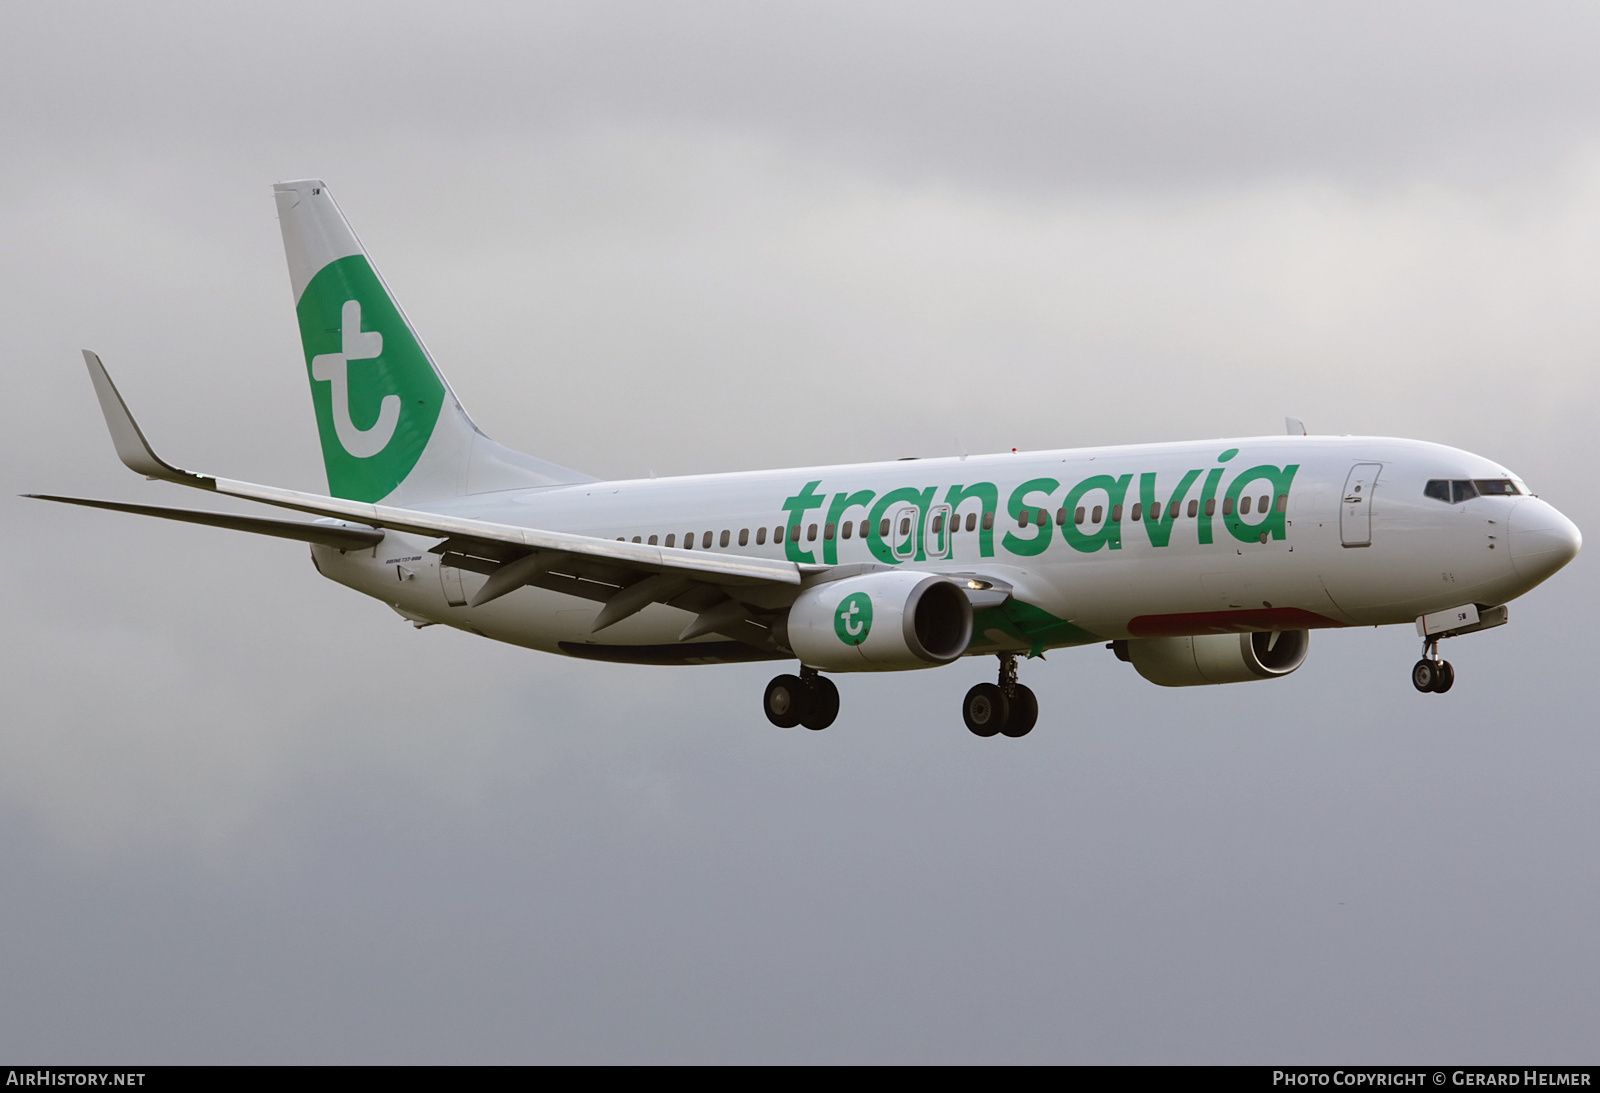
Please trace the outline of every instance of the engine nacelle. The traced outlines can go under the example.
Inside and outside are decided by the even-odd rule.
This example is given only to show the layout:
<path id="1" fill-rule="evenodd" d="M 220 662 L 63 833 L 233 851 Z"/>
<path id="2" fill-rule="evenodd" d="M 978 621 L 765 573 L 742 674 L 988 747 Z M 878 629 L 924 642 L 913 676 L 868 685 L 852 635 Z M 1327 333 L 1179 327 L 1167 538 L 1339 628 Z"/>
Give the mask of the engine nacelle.
<path id="1" fill-rule="evenodd" d="M 1119 658 L 1132 663 L 1141 676 L 1155 684 L 1171 687 L 1221 684 L 1275 678 L 1290 674 L 1304 663 L 1309 649 L 1309 630 L 1284 631 L 1133 639 L 1112 644 Z"/>
<path id="2" fill-rule="evenodd" d="M 879 572 L 819 584 L 802 592 L 790 609 L 787 622 L 787 643 L 804 665 L 830 671 L 888 671 L 925 668 L 949 663 L 965 653 L 972 637 L 973 611 L 966 593 L 952 580 L 922 572 L 896 570 Z"/>

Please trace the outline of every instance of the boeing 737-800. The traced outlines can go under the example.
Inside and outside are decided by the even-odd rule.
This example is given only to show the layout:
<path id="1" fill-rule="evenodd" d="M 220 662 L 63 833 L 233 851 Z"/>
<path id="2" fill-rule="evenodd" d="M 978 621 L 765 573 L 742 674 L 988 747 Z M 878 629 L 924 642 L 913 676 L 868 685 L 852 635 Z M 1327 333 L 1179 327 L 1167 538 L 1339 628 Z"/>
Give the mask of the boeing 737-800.
<path id="1" fill-rule="evenodd" d="M 183 471 L 155 455 L 96 355 L 83 354 L 119 458 L 144 476 L 314 515 L 314 522 L 51 496 L 55 500 L 305 541 L 320 574 L 385 602 L 418 627 L 438 623 L 538 650 L 622 663 L 701 664 L 764 660 L 799 662 L 765 688 L 764 713 L 777 726 L 825 729 L 838 715 L 838 691 L 824 673 L 923 670 L 982 655 L 999 658 L 998 678 L 966 693 L 962 717 L 978 736 L 1027 734 L 1039 715 L 1034 693 L 1017 680 L 1017 660 L 1067 646 L 1104 645 L 1149 681 L 1168 687 L 1258 681 L 1286 677 L 1304 663 L 1314 628 L 1414 624 L 1424 647 L 1411 678 L 1421 692 L 1449 691 L 1455 672 L 1438 654 L 1439 640 L 1506 623 L 1508 602 L 1551 576 L 1578 553 L 1579 529 L 1502 465 L 1458 449 L 1406 439 L 1293 435 L 975 456 L 608 482 L 500 446 L 477 429 L 409 324 L 322 181 L 280 183 L 274 189 L 331 497 Z"/>

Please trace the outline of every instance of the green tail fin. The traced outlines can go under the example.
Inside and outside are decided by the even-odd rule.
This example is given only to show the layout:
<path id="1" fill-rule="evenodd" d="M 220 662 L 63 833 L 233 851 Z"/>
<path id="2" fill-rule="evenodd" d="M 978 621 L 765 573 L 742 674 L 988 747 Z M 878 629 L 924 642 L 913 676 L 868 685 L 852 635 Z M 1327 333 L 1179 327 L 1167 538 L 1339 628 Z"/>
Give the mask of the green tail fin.
<path id="1" fill-rule="evenodd" d="M 274 188 L 330 491 L 335 497 L 372 502 L 405 503 L 507 489 L 593 480 L 588 476 L 506 449 L 482 434 L 466 415 L 320 179 L 279 183 Z"/>

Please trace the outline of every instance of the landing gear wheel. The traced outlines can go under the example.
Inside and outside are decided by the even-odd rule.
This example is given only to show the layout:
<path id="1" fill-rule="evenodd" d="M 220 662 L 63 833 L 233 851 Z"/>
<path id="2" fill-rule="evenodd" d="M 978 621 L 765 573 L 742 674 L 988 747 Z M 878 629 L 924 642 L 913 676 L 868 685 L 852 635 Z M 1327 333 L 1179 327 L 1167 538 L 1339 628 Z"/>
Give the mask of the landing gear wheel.
<path id="1" fill-rule="evenodd" d="M 800 679 L 794 675 L 784 674 L 771 679 L 767 687 L 763 698 L 764 711 L 769 721 L 779 728 L 791 728 L 799 725 L 806 711 L 807 690 Z"/>
<path id="2" fill-rule="evenodd" d="M 1438 661 L 1435 667 L 1435 679 L 1431 688 L 1433 692 L 1441 694 L 1450 690 L 1453 685 L 1455 675 L 1452 665 L 1446 661 Z"/>
<path id="3" fill-rule="evenodd" d="M 1035 694 L 1026 685 L 1016 684 L 1009 700 L 1009 715 L 1000 731 L 1008 737 L 1019 738 L 1028 734 L 1034 728 L 1038 715 L 1038 703 Z"/>
<path id="4" fill-rule="evenodd" d="M 964 699 L 962 710 L 965 723 L 970 731 L 979 737 L 991 737 L 999 733 L 1006 724 L 1010 715 L 1010 704 L 1000 686 L 988 683 L 980 683 L 970 689 Z"/>
<path id="5" fill-rule="evenodd" d="M 820 675 L 815 675 L 805 682 L 809 684 L 800 721 L 805 728 L 812 730 L 822 730 L 830 726 L 836 718 L 840 707 L 840 698 L 836 687 L 832 681 Z"/>
<path id="6" fill-rule="evenodd" d="M 1414 666 L 1411 673 L 1413 685 L 1418 692 L 1428 693 L 1436 690 L 1436 686 L 1441 674 L 1435 661 L 1425 658 L 1418 661 Z"/>

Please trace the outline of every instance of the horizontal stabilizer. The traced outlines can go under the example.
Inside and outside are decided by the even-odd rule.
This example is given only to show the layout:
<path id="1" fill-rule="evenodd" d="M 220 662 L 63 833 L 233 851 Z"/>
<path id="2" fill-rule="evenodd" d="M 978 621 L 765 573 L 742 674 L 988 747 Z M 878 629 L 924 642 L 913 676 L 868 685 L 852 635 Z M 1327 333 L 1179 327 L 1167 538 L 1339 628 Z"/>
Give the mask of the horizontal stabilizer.
<path id="1" fill-rule="evenodd" d="M 383 539 L 383 532 L 364 528 L 309 524 L 299 521 L 153 506 L 40 494 L 26 494 L 27 497 L 88 507 L 143 515 L 324 545 L 340 549 L 367 549 Z"/>

